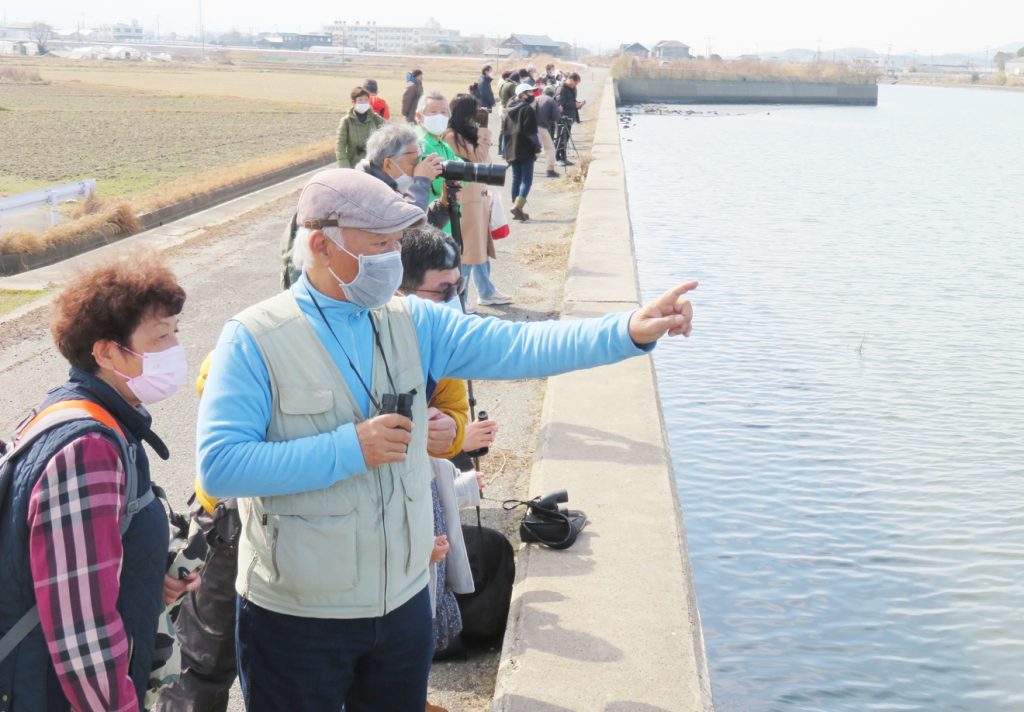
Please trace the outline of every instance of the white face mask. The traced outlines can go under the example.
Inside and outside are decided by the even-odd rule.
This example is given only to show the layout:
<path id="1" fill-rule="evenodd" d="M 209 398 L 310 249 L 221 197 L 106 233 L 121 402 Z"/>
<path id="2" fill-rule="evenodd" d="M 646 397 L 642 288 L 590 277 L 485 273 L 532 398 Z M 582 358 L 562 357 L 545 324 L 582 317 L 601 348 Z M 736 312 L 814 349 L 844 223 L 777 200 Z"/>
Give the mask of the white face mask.
<path id="1" fill-rule="evenodd" d="M 329 265 L 328 270 L 337 282 L 349 301 L 353 304 L 370 309 L 384 305 L 392 298 L 401 284 L 404 274 L 404 270 L 400 251 L 395 251 L 374 255 L 355 255 L 337 243 L 333 243 L 340 249 L 358 261 L 358 273 L 350 283 L 343 282 Z"/>
<path id="2" fill-rule="evenodd" d="M 370 109 L 370 105 L 367 103 L 357 103 L 354 107 L 356 112 L 360 114 L 365 114 Z"/>
<path id="3" fill-rule="evenodd" d="M 143 367 L 142 373 L 138 376 L 130 377 L 114 369 L 114 373 L 126 379 L 126 384 L 143 405 L 151 405 L 171 397 L 183 386 L 187 377 L 187 360 L 183 347 L 178 345 L 162 351 L 139 353 L 120 345 L 120 348 L 141 358 Z"/>
<path id="4" fill-rule="evenodd" d="M 423 117 L 423 126 L 428 132 L 436 136 L 441 136 L 448 127 L 449 117 L 443 114 L 435 114 Z"/>

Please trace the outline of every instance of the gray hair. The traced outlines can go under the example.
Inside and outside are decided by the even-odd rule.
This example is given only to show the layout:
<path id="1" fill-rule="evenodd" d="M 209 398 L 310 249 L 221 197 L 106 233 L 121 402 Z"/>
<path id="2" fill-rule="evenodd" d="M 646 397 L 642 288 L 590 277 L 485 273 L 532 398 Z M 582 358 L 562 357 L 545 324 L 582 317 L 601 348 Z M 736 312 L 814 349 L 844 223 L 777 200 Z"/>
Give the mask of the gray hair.
<path id="1" fill-rule="evenodd" d="M 424 112 L 428 101 L 439 101 L 444 102 L 446 109 L 448 105 L 446 97 L 438 91 L 431 91 L 423 94 L 420 99 L 417 108 L 417 112 L 421 114 Z"/>
<path id="2" fill-rule="evenodd" d="M 326 227 L 316 230 L 300 226 L 297 230 L 290 256 L 292 263 L 300 272 L 304 272 L 315 264 L 315 257 L 310 244 L 312 238 L 315 232 L 322 232 L 336 244 L 342 244 L 342 231 L 340 227 Z"/>
<path id="3" fill-rule="evenodd" d="M 417 133 L 412 127 L 406 124 L 389 123 L 373 133 L 366 144 L 366 157 L 370 165 L 381 169 L 385 159 L 390 158 L 396 161 L 398 157 L 411 145 L 416 145 L 418 141 Z"/>

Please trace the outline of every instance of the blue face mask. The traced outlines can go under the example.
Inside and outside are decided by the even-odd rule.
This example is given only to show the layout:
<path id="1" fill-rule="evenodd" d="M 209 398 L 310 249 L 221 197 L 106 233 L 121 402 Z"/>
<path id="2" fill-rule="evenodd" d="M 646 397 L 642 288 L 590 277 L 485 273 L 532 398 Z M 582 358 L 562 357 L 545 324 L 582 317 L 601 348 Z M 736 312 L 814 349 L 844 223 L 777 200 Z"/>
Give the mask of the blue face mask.
<path id="1" fill-rule="evenodd" d="M 384 305 L 392 298 L 401 284 L 404 273 L 400 251 L 393 251 L 376 255 L 355 255 L 347 250 L 342 245 L 335 243 L 337 247 L 358 260 L 359 266 L 357 275 L 350 283 L 344 283 L 329 265 L 328 270 L 337 281 L 349 301 L 358 306 L 371 309 Z"/>

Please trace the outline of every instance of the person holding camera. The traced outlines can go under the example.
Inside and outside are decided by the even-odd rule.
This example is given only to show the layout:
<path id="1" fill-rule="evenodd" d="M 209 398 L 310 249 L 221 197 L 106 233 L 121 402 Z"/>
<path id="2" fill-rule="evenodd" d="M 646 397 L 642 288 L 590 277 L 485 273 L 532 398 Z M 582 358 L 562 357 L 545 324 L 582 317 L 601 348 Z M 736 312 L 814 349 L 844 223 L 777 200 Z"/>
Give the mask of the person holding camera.
<path id="1" fill-rule="evenodd" d="M 510 103 L 504 121 L 505 148 L 504 157 L 512 168 L 512 193 L 514 204 L 510 212 L 515 220 L 524 221 L 529 220 L 529 216 L 524 210 L 533 180 L 535 163 L 541 147 L 538 131 L 538 121 L 533 103 L 535 96 L 534 87 L 525 83 L 515 87 L 516 99 Z"/>
<path id="2" fill-rule="evenodd" d="M 462 254 L 461 258 L 463 275 L 468 279 L 472 276 L 475 280 L 479 303 L 486 306 L 509 304 L 513 299 L 498 290 L 490 279 L 490 259 L 497 258 L 490 229 L 491 195 L 482 183 L 465 183 L 460 191 Z M 480 118 L 486 119 L 487 113 L 478 114 L 478 104 L 475 98 L 468 94 L 459 94 L 451 101 L 449 127 L 443 135 L 444 142 L 453 148 L 458 157 L 470 163 L 485 163 L 490 161 L 491 137 L 489 129 L 478 122 Z M 467 311 L 473 311 L 473 307 L 467 307 Z"/>
<path id="3" fill-rule="evenodd" d="M 331 710 L 400 712 L 424 709 L 432 651 L 428 564 L 434 545 L 425 376 L 509 380 L 541 377 L 612 363 L 649 352 L 660 337 L 691 333 L 692 307 L 684 297 L 697 283 L 683 283 L 639 309 L 597 319 L 519 323 L 469 316 L 427 300 L 393 296 L 404 275 L 399 248 L 403 230 L 424 220 L 424 213 L 376 179 L 358 171 L 335 168 L 315 174 L 299 194 L 295 261 L 304 274 L 293 287 L 243 311 L 226 324 L 219 340 L 199 412 L 197 438 L 200 484 L 211 497 L 238 497 L 242 528 L 239 546 L 239 668 L 247 709 L 297 712 Z"/>
<path id="4" fill-rule="evenodd" d="M 448 225 L 450 219 L 448 207 L 439 200 L 430 200 L 431 181 L 442 174 L 442 161 L 437 155 L 428 155 L 420 162 L 419 138 L 415 129 L 403 124 L 389 123 L 373 134 L 367 142 L 366 157 L 356 168 L 384 182 L 390 188 L 404 197 L 406 201 L 426 212 L 429 224 L 442 229 Z M 284 268 L 281 281 L 282 289 L 287 289 L 298 280 L 300 273 L 293 263 L 291 257 L 298 226 L 294 214 L 287 225 L 280 242 L 280 253 Z"/>
<path id="5" fill-rule="evenodd" d="M 384 125 L 385 121 L 371 108 L 369 92 L 361 86 L 353 89 L 351 95 L 353 106 L 339 124 L 336 143 L 336 155 L 339 167 L 346 168 L 353 168 L 366 154 L 366 145 L 372 133 Z"/>
<path id="6" fill-rule="evenodd" d="M 420 100 L 416 113 L 417 130 L 420 154 L 424 161 L 427 156 L 436 156 L 442 161 L 460 161 L 458 157 L 451 146 L 444 141 L 442 137 L 447 130 L 451 113 L 447 99 L 440 93 L 435 91 L 424 94 Z M 430 200 L 437 201 L 447 207 L 446 181 L 440 175 L 431 182 Z M 444 228 L 445 234 L 451 234 L 451 225 L 447 224 Z"/>

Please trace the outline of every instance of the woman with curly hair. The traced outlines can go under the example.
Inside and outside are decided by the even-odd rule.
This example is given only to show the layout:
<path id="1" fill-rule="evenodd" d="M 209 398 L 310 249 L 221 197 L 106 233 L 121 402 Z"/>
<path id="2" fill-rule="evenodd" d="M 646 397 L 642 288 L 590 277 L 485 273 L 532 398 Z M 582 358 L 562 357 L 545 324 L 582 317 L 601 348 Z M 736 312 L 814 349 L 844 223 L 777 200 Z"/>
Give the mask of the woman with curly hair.
<path id="1" fill-rule="evenodd" d="M 20 429 L 4 467 L 8 486 L 0 500 L 0 565 L 5 573 L 0 592 L 0 692 L 20 709 L 97 711 L 141 709 L 153 660 L 158 620 L 166 604 L 199 585 L 196 574 L 181 580 L 167 576 L 168 519 L 162 503 L 154 495 L 145 443 L 164 460 L 170 455 L 166 446 L 153 431 L 148 406 L 172 396 L 185 381 L 188 366 L 176 332 L 186 293 L 158 256 L 145 253 L 90 269 L 73 280 L 56 299 L 51 331 L 58 349 L 71 365 L 68 381 L 49 391 L 40 408 Z"/>

